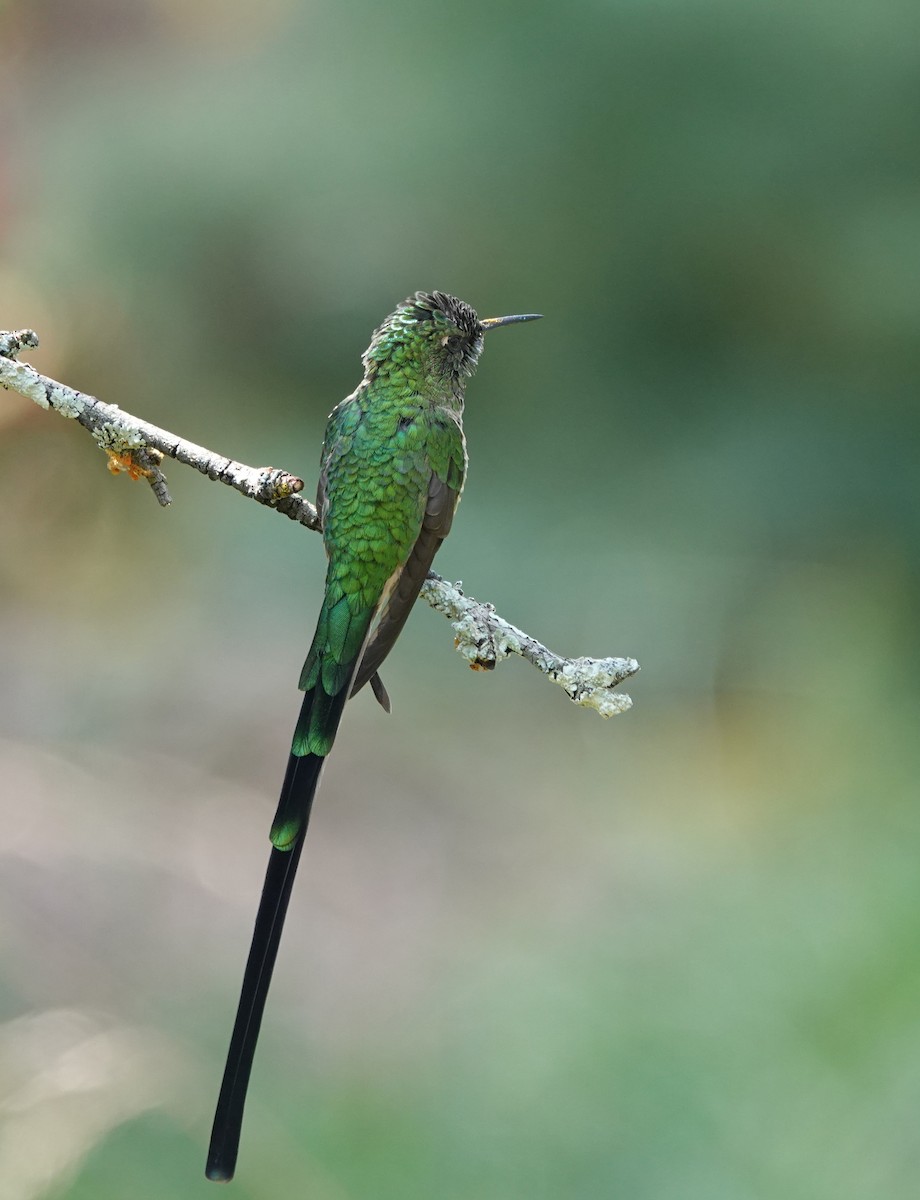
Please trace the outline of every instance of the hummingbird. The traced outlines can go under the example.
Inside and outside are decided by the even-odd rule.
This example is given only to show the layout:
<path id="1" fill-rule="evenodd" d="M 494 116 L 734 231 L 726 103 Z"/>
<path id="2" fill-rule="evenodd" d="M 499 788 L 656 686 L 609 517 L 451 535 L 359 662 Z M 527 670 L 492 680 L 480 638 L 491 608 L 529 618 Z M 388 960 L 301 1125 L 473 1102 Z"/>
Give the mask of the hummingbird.
<path id="1" fill-rule="evenodd" d="M 391 703 L 377 672 L 404 626 L 440 545 L 449 532 L 464 483 L 468 458 L 462 424 L 465 382 L 476 369 L 487 331 L 540 318 L 538 313 L 480 319 L 470 305 L 441 291 L 419 292 L 402 302 L 375 332 L 362 358 L 365 373 L 356 390 L 331 411 L 325 432 L 316 502 L 328 561 L 324 596 L 313 639 L 298 682 L 304 694 L 270 838 L 272 845 L 215 1115 L 206 1169 L 208 1179 L 228 1182 L 234 1175 L 248 1084 L 265 1003 L 316 790 L 348 699 L 368 684 L 387 712 Z"/>

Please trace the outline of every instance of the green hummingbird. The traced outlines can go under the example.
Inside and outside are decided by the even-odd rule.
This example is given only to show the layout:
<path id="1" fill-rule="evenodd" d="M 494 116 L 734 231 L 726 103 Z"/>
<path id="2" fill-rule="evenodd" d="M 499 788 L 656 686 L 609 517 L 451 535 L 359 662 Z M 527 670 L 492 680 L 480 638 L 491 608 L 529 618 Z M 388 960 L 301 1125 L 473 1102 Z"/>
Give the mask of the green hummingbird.
<path id="1" fill-rule="evenodd" d="M 206 1170 L 209 1180 L 228 1181 L 235 1169 L 247 1088 L 266 998 L 315 793 L 325 760 L 333 745 L 346 701 L 369 682 L 380 704 L 389 712 L 389 699 L 377 673 L 403 627 L 439 547 L 449 531 L 464 482 L 467 458 L 462 422 L 465 383 L 476 368 L 487 330 L 539 318 L 537 313 L 481 319 L 467 303 L 436 290 L 407 298 L 377 329 L 363 358 L 364 376 L 357 389 L 331 412 L 324 437 L 317 500 L 328 563 L 324 597 L 312 643 L 298 682 L 304 696 L 270 838 L 272 846 L 214 1120 Z"/>

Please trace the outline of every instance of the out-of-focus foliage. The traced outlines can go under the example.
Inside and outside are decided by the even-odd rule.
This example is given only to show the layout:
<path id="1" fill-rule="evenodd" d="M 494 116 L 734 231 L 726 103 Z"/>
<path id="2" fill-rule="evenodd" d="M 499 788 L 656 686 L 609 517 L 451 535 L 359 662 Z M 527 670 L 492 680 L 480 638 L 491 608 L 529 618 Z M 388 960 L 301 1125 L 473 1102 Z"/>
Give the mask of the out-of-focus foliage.
<path id="1" fill-rule="evenodd" d="M 920 50 L 912 5 L 679 0 L 447 6 L 280 0 L 10 0 L 0 8 L 0 328 L 37 327 L 40 369 L 235 457 L 314 475 L 325 414 L 354 385 L 370 330 L 408 291 L 444 287 L 488 313 L 543 310 L 545 322 L 496 335 L 467 394 L 471 477 L 440 569 L 563 653 L 636 654 L 635 711 L 609 724 L 573 707 L 520 663 L 475 676 L 451 652 L 449 628 L 426 609 L 415 614 L 386 674 L 395 715 L 356 701 L 325 779 L 257 1059 L 235 1195 L 323 1200 L 596 1200 L 905 1200 L 916 1195 L 920 1093 L 920 914 L 916 637 L 920 544 L 916 473 L 920 215 Z M 10 1200 L 205 1197 L 204 1151 L 295 708 L 295 684 L 323 579 L 320 539 L 173 467 L 174 507 L 161 513 L 144 487 L 111 479 L 82 431 L 7 394 L 0 400 L 0 1192 Z"/>

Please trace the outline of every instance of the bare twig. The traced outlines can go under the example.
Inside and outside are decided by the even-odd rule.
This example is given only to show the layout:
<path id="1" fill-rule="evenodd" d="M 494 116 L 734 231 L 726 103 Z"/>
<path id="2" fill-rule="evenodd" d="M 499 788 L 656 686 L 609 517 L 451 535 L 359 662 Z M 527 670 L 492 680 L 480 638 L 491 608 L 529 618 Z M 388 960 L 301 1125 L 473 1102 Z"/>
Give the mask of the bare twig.
<path id="1" fill-rule="evenodd" d="M 148 480 L 160 505 L 167 506 L 171 500 L 160 464 L 164 455 L 188 466 L 317 531 L 320 526 L 317 508 L 299 494 L 305 485 L 300 478 L 277 468 L 253 468 L 221 456 L 45 376 L 16 360 L 21 351 L 38 346 L 38 337 L 31 329 L 12 333 L 0 331 L 0 385 L 80 423 L 107 454 L 110 470 Z M 590 707 L 607 717 L 630 709 L 630 696 L 613 690 L 640 669 L 634 658 L 562 658 L 496 614 L 492 605 L 465 596 L 459 585 L 451 584 L 431 571 L 422 591 L 423 598 L 452 622 L 458 650 L 474 668 L 489 669 L 511 654 L 519 655 L 564 689 L 575 703 Z"/>

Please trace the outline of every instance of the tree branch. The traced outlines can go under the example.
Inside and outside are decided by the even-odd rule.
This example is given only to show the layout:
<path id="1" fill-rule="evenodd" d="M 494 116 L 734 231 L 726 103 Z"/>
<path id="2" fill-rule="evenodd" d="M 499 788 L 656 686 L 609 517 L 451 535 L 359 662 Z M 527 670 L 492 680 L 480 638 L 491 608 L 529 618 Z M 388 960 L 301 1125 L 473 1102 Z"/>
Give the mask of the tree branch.
<path id="1" fill-rule="evenodd" d="M 253 468 L 221 456 L 45 376 L 16 360 L 19 354 L 38 345 L 37 335 L 29 329 L 13 333 L 0 332 L 0 385 L 81 424 L 107 454 L 110 471 L 127 473 L 132 479 L 146 478 L 162 507 L 172 502 L 160 464 L 164 456 L 189 466 L 315 531 L 321 527 L 316 507 L 300 495 L 304 480 L 277 468 Z M 594 708 L 605 718 L 630 709 L 631 697 L 613 689 L 640 670 L 634 658 L 562 658 L 496 614 L 492 605 L 476 601 L 431 571 L 420 595 L 453 624 L 456 647 L 474 669 L 493 669 L 497 662 L 516 653 L 562 687 L 575 703 Z"/>

